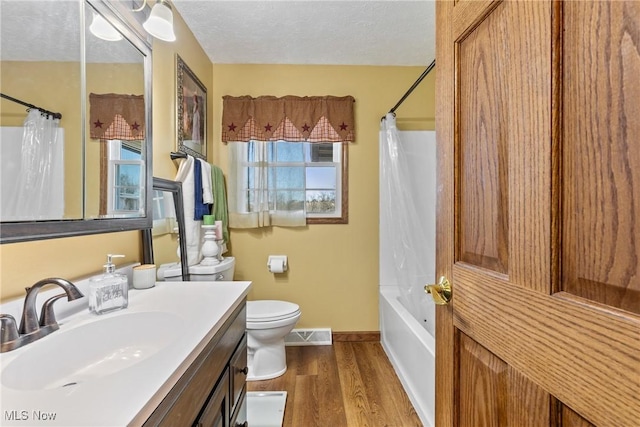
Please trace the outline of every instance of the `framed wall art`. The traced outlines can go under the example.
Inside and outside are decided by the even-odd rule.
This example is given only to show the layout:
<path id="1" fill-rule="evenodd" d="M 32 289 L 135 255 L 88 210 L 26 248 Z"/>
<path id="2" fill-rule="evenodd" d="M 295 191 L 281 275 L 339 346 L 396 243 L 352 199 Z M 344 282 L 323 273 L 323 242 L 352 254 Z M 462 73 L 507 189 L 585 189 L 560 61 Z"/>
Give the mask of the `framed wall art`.
<path id="1" fill-rule="evenodd" d="M 177 71 L 177 98 L 176 102 L 177 110 L 177 151 L 186 153 L 198 158 L 206 160 L 207 151 L 207 142 L 206 138 L 207 132 L 206 114 L 207 106 L 207 95 L 205 87 L 195 74 L 178 55 L 176 55 Z"/>

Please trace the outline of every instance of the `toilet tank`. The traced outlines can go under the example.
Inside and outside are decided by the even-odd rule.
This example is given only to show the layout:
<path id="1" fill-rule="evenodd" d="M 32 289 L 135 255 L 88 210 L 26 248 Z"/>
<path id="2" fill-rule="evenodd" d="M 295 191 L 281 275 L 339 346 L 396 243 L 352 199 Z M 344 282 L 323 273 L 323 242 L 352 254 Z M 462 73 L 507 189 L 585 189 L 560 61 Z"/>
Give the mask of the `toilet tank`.
<path id="1" fill-rule="evenodd" d="M 190 281 L 232 281 L 234 277 L 235 265 L 235 257 L 226 257 L 218 264 L 209 266 L 200 264 L 191 266 L 189 267 Z M 165 268 L 161 265 L 161 269 L 165 281 L 181 281 L 181 269 L 179 263 L 175 263 L 172 268 L 170 265 Z M 160 277 L 160 270 L 158 274 Z"/>

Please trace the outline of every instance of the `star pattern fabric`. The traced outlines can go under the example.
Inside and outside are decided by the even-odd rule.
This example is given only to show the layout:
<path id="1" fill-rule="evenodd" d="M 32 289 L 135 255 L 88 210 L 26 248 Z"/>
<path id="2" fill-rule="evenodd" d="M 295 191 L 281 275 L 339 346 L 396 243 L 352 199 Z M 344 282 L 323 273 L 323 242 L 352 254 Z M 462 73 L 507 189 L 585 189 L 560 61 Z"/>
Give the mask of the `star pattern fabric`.
<path id="1" fill-rule="evenodd" d="M 330 96 L 315 96 L 309 97 L 287 96 L 282 97 L 264 96 L 255 98 L 248 96 L 223 96 L 222 142 L 228 141 L 247 142 L 253 140 L 266 141 L 285 140 L 293 142 L 299 141 L 316 142 L 355 142 L 354 109 L 355 98 L 349 96 L 340 97 Z"/>
<path id="2" fill-rule="evenodd" d="M 146 115 L 144 95 L 131 95 L 110 93 L 106 94 L 89 93 L 89 120 L 90 138 L 99 140 L 110 139 L 118 139 L 130 141 L 145 139 L 145 123 Z"/>

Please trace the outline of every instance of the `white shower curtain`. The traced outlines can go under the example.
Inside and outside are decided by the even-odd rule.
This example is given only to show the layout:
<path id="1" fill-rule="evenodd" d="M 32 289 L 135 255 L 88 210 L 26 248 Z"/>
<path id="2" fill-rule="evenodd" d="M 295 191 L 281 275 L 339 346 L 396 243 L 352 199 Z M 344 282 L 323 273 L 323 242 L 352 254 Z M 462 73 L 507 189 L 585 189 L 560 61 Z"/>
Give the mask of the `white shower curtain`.
<path id="1" fill-rule="evenodd" d="M 10 178 L 14 183 L 11 194 L 3 195 L 2 221 L 42 219 L 63 219 L 64 193 L 62 174 L 63 165 L 62 146 L 63 142 L 59 125 L 59 120 L 45 116 L 39 110 L 30 109 L 23 125 L 21 142 L 16 140 L 6 141 L 2 144 L 16 144 L 20 151 L 15 150 L 17 156 L 12 160 L 20 165 L 14 169 L 14 175 Z"/>
<path id="2" fill-rule="evenodd" d="M 381 123 L 380 142 L 380 216 L 381 220 L 380 239 L 381 251 L 381 286 L 390 285 L 397 286 L 400 292 L 401 303 L 429 330 L 434 325 L 426 325 L 425 305 L 432 304 L 431 298 L 424 293 L 424 284 L 433 283 L 435 271 L 435 131 L 420 131 L 402 132 L 398 131 L 394 114 L 387 114 Z"/>

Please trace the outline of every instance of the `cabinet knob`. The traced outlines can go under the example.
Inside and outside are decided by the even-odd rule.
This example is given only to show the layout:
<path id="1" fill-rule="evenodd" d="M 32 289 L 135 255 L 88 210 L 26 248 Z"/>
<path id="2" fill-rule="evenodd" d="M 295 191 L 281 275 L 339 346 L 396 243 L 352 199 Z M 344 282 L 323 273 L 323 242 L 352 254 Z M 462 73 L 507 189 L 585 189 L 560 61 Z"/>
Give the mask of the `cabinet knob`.
<path id="1" fill-rule="evenodd" d="M 238 372 L 240 372 L 244 374 L 245 375 L 249 374 L 248 373 L 248 366 L 242 369 L 238 368 L 236 368 Z"/>
<path id="2" fill-rule="evenodd" d="M 243 422 L 245 423 L 238 423 L 238 422 L 234 425 L 237 427 L 248 427 L 249 424 L 248 421 Z"/>

